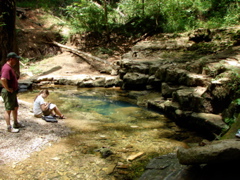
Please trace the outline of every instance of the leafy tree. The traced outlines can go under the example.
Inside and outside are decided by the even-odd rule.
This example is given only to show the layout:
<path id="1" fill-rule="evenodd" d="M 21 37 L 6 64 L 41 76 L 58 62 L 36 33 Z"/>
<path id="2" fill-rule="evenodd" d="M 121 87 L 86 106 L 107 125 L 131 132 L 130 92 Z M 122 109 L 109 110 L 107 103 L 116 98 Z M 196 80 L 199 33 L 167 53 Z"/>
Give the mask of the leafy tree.
<path id="1" fill-rule="evenodd" d="M 15 24 L 16 16 L 16 7 L 15 0 L 0 0 L 0 25 L 1 23 L 0 30 L 0 68 L 6 61 L 6 57 L 9 52 L 13 51 L 17 53 L 18 53 L 18 50 L 16 40 Z M 15 67 L 15 70 L 18 75 L 19 73 L 19 65 L 18 63 Z"/>
<path id="2" fill-rule="evenodd" d="M 66 14 L 67 18 L 72 25 L 78 30 L 76 31 L 97 31 L 101 32 L 104 26 L 106 19 L 104 12 L 104 10 L 99 4 L 92 1 L 85 0 L 81 0 L 81 1 L 73 3 L 73 4 L 66 7 Z"/>
<path id="3" fill-rule="evenodd" d="M 50 0 L 52 1 L 46 0 L 35 0 L 19 0 L 17 1 L 21 6 L 30 7 L 41 8 L 54 10 L 54 14 L 66 16 L 70 22 L 77 31 L 93 31 L 102 33 L 104 31 L 108 32 L 117 27 L 121 29 L 126 25 L 129 27 L 130 23 L 132 27 L 130 29 L 134 28 L 139 30 L 144 29 L 143 32 L 149 31 L 151 25 L 153 29 L 160 31 L 168 32 L 185 31 L 201 27 L 206 28 L 215 28 L 239 24 L 240 4 L 240 0 L 162 0 Z M 122 31 L 126 31 L 127 27 Z"/>

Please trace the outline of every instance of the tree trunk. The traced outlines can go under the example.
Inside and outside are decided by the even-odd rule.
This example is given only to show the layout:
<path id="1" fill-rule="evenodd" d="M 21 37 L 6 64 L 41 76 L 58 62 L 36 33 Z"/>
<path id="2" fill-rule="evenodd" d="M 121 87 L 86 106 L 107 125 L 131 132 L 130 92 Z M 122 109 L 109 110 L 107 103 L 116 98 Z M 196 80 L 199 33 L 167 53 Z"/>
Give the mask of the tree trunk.
<path id="1" fill-rule="evenodd" d="M 142 14 L 144 17 L 145 13 L 145 0 L 142 0 Z"/>
<path id="2" fill-rule="evenodd" d="M 18 54 L 18 49 L 16 41 L 15 20 L 16 22 L 16 5 L 15 0 L 0 0 L 0 66 L 1 68 L 6 61 L 7 54 L 10 52 L 14 52 Z M 19 68 L 19 62 L 14 68 L 15 71 L 18 77 L 19 77 L 20 73 Z"/>
<path id="3" fill-rule="evenodd" d="M 105 0 L 103 0 L 104 4 L 104 19 L 105 23 L 104 21 L 106 30 L 107 37 L 107 41 L 110 42 L 110 34 L 109 29 L 108 18 L 108 14 L 107 1 Z"/>

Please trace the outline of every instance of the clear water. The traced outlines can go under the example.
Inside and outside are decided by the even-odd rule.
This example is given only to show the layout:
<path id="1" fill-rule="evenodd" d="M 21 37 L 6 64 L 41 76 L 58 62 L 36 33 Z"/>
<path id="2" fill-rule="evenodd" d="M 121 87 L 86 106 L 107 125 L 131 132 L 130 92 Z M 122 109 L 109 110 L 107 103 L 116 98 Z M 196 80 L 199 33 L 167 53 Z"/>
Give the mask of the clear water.
<path id="1" fill-rule="evenodd" d="M 49 143 L 50 145 L 35 153 L 25 160 L 13 166 L 15 167 L 8 166 L 4 171 L 11 179 L 87 179 L 92 180 L 103 179 L 107 180 L 118 179 L 130 179 L 131 176 L 139 176 L 142 171 L 143 173 L 145 166 L 140 164 L 145 161 L 148 162 L 153 155 L 158 156 L 169 153 L 175 152 L 179 146 L 184 147 L 187 145 L 182 141 L 192 136 L 187 131 L 183 131 L 163 115 L 135 105 L 136 100 L 136 96 L 128 96 L 130 92 L 126 92 L 116 89 L 103 89 L 99 88 L 93 89 L 79 89 L 68 87 L 64 89 L 50 89 L 50 96 L 45 100 L 50 102 L 55 103 L 67 118 L 63 120 L 64 127 L 60 129 L 56 128 L 54 131 L 50 129 L 46 135 L 61 133 L 64 128 L 68 128 L 72 129 L 73 133 L 57 142 Z M 19 99 L 32 103 L 39 90 L 31 92 L 19 93 Z M 102 158 L 95 150 L 102 147 L 109 147 L 114 154 L 106 159 Z M 141 157 L 129 162 L 128 157 L 141 153 Z M 45 135 L 40 132 L 35 132 L 35 136 L 44 139 Z M 6 177 L 2 174 L 0 178 L 4 179 Z M 134 92 L 136 95 L 140 92 Z M 56 126 L 62 124 L 60 122 Z"/>
<path id="2" fill-rule="evenodd" d="M 79 98 L 83 104 L 87 104 L 93 107 L 91 108 L 93 109 L 98 113 L 104 115 L 110 115 L 116 113 L 119 108 L 137 107 L 139 107 L 138 106 L 128 102 L 122 101 L 118 100 L 120 101 L 113 100 L 106 98 L 100 98 L 89 96 L 77 96 L 77 98 Z"/>

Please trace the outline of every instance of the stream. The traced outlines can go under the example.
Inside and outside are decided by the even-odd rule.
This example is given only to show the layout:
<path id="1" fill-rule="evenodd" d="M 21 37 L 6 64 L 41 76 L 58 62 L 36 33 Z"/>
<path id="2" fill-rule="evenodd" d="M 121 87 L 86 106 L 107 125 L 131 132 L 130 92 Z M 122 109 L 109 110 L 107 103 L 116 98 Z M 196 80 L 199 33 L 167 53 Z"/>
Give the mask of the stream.
<path id="1" fill-rule="evenodd" d="M 129 96 L 129 92 L 126 92 L 119 89 L 94 88 L 88 89 L 83 88 L 79 89 L 72 87 L 60 88 L 49 89 L 50 94 L 46 101 L 55 103 L 67 118 L 63 120 L 66 127 L 71 129 L 72 133 L 69 135 L 60 139 L 37 151 L 32 153 L 29 157 L 22 161 L 14 163 L 7 167 L 10 174 L 1 174 L 0 179 L 42 179 L 59 179 L 78 179 L 89 180 L 138 179 L 144 171 L 144 167 L 152 158 L 176 151 L 178 147 L 186 147 L 197 142 L 199 138 L 196 134 L 180 128 L 162 114 L 136 105 L 136 99 Z M 40 90 L 34 90 L 30 92 L 23 92 L 19 94 L 18 98 L 31 103 Z M 110 154 L 105 157 L 98 151 L 103 149 L 109 150 Z"/>

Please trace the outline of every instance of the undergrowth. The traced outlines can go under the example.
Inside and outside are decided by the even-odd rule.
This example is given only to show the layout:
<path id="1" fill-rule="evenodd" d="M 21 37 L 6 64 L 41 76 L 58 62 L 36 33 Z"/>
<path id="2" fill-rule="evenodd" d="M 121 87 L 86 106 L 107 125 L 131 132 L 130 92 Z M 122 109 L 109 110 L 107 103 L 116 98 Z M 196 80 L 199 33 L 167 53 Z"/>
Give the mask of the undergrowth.
<path id="1" fill-rule="evenodd" d="M 168 33 L 188 31 L 199 28 L 216 28 L 230 26 L 239 24 L 240 4 L 239 0 L 220 0 L 222 1 L 214 0 L 205 1 L 199 0 L 150 0 L 146 1 L 124 0 L 114 0 L 110 1 L 96 0 L 36 0 L 19 0 L 16 6 L 35 8 L 41 8 L 47 11 L 51 11 L 54 15 L 58 15 L 61 19 L 66 19 L 68 23 L 72 25 L 72 29 L 75 29 L 76 32 L 104 32 L 108 33 L 117 30 L 125 35 L 140 34 L 150 33 L 151 31 Z"/>

